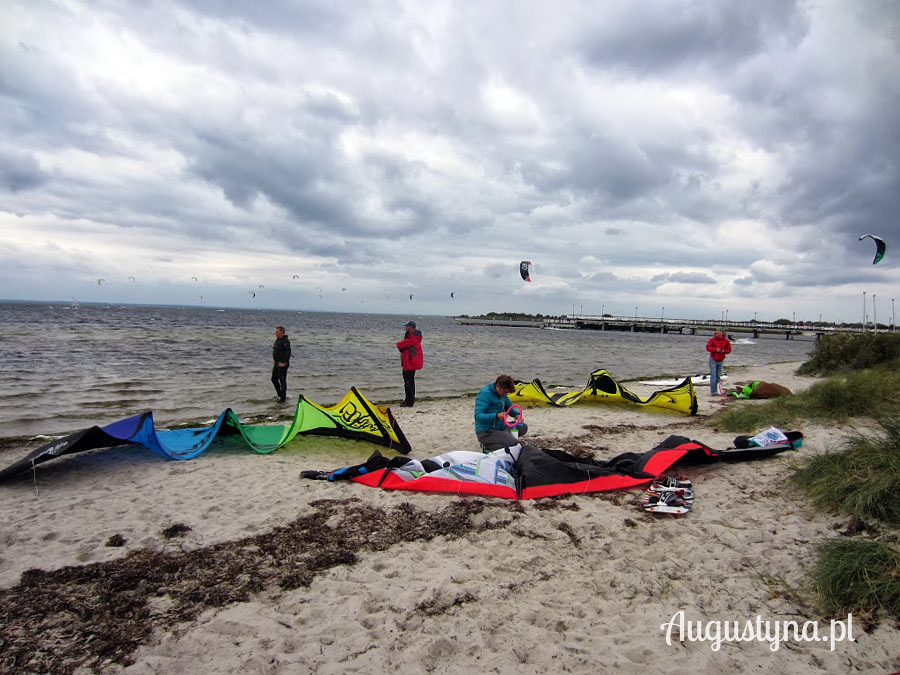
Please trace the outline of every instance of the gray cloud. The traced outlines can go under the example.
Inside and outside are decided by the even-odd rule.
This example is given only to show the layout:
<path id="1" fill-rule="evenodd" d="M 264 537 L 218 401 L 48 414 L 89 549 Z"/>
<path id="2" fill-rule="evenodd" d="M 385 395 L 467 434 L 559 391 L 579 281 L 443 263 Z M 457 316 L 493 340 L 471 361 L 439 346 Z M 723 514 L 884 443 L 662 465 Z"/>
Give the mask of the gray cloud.
<path id="1" fill-rule="evenodd" d="M 856 303 L 861 290 L 889 294 L 900 280 L 890 258 L 872 267 L 871 249 L 855 239 L 866 231 L 900 242 L 899 117 L 892 111 L 900 95 L 900 12 L 894 2 L 689 2 L 654 0 L 648 5 L 574 3 L 564 12 L 540 2 L 476 5 L 361 2 L 351 10 L 325 1 L 246 3 L 207 0 L 167 4 L 9 3 L 2 8 L 0 186 L 8 198 L 0 215 L 0 243 L 14 251 L 0 279 L 15 297 L 53 298 L 91 279 L 58 258 L 86 254 L 113 274 L 128 251 L 144 252 L 143 277 L 164 302 L 180 267 L 200 270 L 226 302 L 245 303 L 250 280 L 263 280 L 272 303 L 327 296 L 349 284 L 376 311 L 391 311 L 387 297 L 405 297 L 411 284 L 428 309 L 444 313 L 449 278 L 458 294 L 452 311 L 554 311 L 562 304 L 664 304 L 669 312 L 706 315 L 728 299 L 780 308 L 806 304 L 816 313 Z M 534 282 L 523 285 L 515 269 L 521 258 L 535 261 Z M 28 258 L 32 284 L 17 287 L 18 260 Z M 668 295 L 675 284 L 690 284 L 695 298 Z"/>
<path id="2" fill-rule="evenodd" d="M 672 273 L 666 273 L 654 276 L 651 281 L 655 283 L 663 283 L 667 282 L 689 284 L 715 284 L 715 279 L 708 274 L 701 272 L 676 272 Z"/>
<path id="3" fill-rule="evenodd" d="M 38 188 L 49 180 L 50 176 L 42 170 L 39 164 L 32 155 L 18 152 L 7 153 L 0 150 L 0 186 L 11 192 L 16 192 Z"/>

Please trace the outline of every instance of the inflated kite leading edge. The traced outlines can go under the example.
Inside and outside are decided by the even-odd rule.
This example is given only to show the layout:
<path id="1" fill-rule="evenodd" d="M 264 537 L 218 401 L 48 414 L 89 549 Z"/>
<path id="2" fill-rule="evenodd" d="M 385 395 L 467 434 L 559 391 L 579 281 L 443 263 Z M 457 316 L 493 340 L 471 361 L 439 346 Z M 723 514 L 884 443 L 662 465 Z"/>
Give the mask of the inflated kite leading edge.
<path id="1" fill-rule="evenodd" d="M 102 427 L 95 426 L 53 441 L 37 449 L 24 458 L 0 471 L 0 480 L 6 479 L 56 457 L 99 448 L 140 444 L 168 459 L 189 460 L 204 452 L 217 436 L 240 434 L 248 446 L 257 453 L 268 454 L 288 443 L 298 435 L 327 435 L 369 441 L 405 454 L 412 449 L 389 408 L 380 408 L 371 403 L 354 387 L 338 403 L 330 407 L 324 407 L 300 395 L 291 425 L 244 425 L 230 407 L 223 411 L 211 426 L 164 430 L 155 430 L 152 411 L 132 416 Z"/>
<path id="2" fill-rule="evenodd" d="M 655 391 L 646 399 L 642 399 L 615 380 L 605 369 L 598 369 L 592 373 L 586 386 L 581 390 L 573 392 L 548 393 L 539 379 L 528 382 L 517 382 L 515 392 L 509 395 L 512 402 L 531 402 L 563 407 L 583 402 L 633 403 L 641 406 L 666 408 L 693 415 L 697 413 L 698 404 L 691 377 L 687 378 L 675 386 Z"/>

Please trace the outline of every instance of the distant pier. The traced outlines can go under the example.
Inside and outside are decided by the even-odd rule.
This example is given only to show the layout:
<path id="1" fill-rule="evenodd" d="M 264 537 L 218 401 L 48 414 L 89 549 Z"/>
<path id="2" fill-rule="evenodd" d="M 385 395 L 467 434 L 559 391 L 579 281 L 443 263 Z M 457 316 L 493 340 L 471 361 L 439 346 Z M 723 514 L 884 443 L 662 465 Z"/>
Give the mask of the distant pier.
<path id="1" fill-rule="evenodd" d="M 720 329 L 729 334 L 742 333 L 758 338 L 764 335 L 777 335 L 790 339 L 804 335 L 818 337 L 825 334 L 836 333 L 855 333 L 862 332 L 861 328 L 825 326 L 799 323 L 786 324 L 755 321 L 735 321 L 723 320 L 719 321 L 638 317 L 573 315 L 564 317 L 533 321 L 474 318 L 455 318 L 456 323 L 463 325 L 498 326 L 555 329 L 643 332 L 670 334 L 688 334 L 692 335 L 710 333 Z"/>

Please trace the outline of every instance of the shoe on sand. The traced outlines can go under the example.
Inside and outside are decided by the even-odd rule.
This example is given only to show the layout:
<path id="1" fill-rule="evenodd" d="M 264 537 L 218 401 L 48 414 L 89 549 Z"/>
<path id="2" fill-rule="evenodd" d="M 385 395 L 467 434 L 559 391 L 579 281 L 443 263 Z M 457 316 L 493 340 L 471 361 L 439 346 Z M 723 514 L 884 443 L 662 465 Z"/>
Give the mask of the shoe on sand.
<path id="1" fill-rule="evenodd" d="M 663 491 L 661 490 L 692 488 L 692 484 L 691 480 L 685 477 L 678 477 L 666 475 L 654 480 L 651 484 L 649 490 L 654 491 Z"/>
<path id="2" fill-rule="evenodd" d="M 679 496 L 676 492 L 666 492 L 658 494 L 647 492 L 642 503 L 642 508 L 649 513 L 664 513 L 678 515 L 682 515 L 688 512 L 692 508 L 693 500 L 688 501 Z"/>

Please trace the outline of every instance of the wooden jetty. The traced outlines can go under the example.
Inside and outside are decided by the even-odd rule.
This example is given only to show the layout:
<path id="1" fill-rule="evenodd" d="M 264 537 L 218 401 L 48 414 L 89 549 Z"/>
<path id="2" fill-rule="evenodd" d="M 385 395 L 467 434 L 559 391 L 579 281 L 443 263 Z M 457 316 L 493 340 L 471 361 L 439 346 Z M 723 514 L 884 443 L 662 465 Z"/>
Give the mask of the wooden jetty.
<path id="1" fill-rule="evenodd" d="M 573 315 L 532 321 L 458 317 L 454 320 L 462 325 L 499 326 L 531 328 L 639 332 L 650 332 L 666 334 L 709 334 L 720 329 L 730 335 L 738 333 L 748 334 L 756 338 L 766 335 L 783 335 L 786 340 L 805 335 L 818 337 L 825 334 L 844 332 L 861 332 L 861 328 L 828 326 L 797 323 L 790 324 L 769 322 L 724 320 L 720 321 L 666 318 L 580 315 Z"/>

